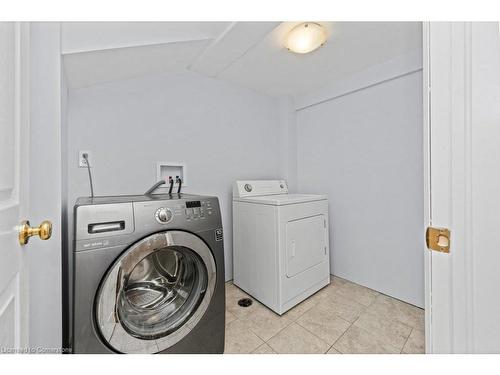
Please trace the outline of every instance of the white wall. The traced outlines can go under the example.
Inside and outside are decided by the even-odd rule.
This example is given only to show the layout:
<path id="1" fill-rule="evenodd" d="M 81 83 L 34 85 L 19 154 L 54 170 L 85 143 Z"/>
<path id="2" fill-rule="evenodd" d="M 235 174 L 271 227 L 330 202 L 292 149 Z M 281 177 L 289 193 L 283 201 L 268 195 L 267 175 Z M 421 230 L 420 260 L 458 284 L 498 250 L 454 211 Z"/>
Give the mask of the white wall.
<path id="1" fill-rule="evenodd" d="M 68 91 L 68 201 L 71 206 L 77 197 L 90 195 L 87 171 L 77 166 L 78 150 L 90 150 L 93 163 L 94 190 L 96 195 L 141 194 L 156 181 L 156 161 L 179 161 L 187 164 L 188 186 L 182 191 L 218 196 L 222 207 L 226 261 L 226 279 L 232 279 L 232 182 L 237 179 L 271 179 L 280 178 L 280 155 L 283 151 L 280 147 L 279 109 L 276 100 L 236 86 L 189 72 L 122 81 Z M 69 228 L 72 228 L 70 207 Z"/>
<path id="2" fill-rule="evenodd" d="M 351 80 L 359 85 L 359 77 L 367 76 L 367 87 L 353 87 L 344 93 L 332 87 L 333 98 L 324 98 L 297 111 L 297 170 L 298 190 L 302 192 L 328 193 L 330 205 L 330 229 L 331 269 L 333 274 L 419 306 L 424 305 L 424 288 L 423 243 L 424 239 L 423 216 L 422 102 L 422 88 L 421 59 L 418 53 L 407 66 L 406 73 L 398 67 L 396 77 L 386 74 L 391 70 L 385 68 L 377 72 L 380 79 L 378 83 L 374 74 L 361 74 Z M 344 89 L 350 85 L 343 83 Z"/>
<path id="3" fill-rule="evenodd" d="M 278 144 L 280 151 L 279 155 L 280 159 L 280 175 L 287 180 L 289 191 L 296 190 L 297 186 L 297 146 L 296 138 L 297 134 L 296 129 L 296 120 L 295 105 L 293 97 L 286 96 L 279 98 L 278 104 L 280 140 Z"/>
<path id="4" fill-rule="evenodd" d="M 326 193 L 330 195 L 332 273 L 417 305 L 423 306 L 423 262 L 421 253 L 423 237 L 421 102 L 421 51 L 414 51 L 368 69 L 324 89 L 298 97 L 273 99 L 241 87 L 185 71 L 173 74 L 119 81 L 68 91 L 68 133 L 67 200 L 70 207 L 77 197 L 89 195 L 87 170 L 77 167 L 78 150 L 90 150 L 93 161 L 94 187 L 97 195 L 124 194 L 141 194 L 155 181 L 157 161 L 180 161 L 186 163 L 189 180 L 185 192 L 219 195 L 222 207 L 226 254 L 226 279 L 232 279 L 232 242 L 231 183 L 238 178 L 258 179 L 287 178 L 293 191 Z M 68 226 L 72 230 L 71 206 L 68 210 Z"/>

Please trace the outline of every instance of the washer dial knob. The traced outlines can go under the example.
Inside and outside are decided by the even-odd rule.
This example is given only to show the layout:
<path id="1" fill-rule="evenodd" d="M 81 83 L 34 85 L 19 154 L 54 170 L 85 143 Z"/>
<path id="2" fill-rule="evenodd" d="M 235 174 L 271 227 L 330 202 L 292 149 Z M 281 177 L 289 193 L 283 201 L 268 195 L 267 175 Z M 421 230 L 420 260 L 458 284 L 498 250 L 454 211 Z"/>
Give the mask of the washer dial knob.
<path id="1" fill-rule="evenodd" d="M 155 214 L 155 217 L 158 222 L 162 224 L 168 223 L 172 220 L 173 216 L 173 214 L 171 210 L 167 208 L 163 208 L 163 207 L 157 210 Z"/>

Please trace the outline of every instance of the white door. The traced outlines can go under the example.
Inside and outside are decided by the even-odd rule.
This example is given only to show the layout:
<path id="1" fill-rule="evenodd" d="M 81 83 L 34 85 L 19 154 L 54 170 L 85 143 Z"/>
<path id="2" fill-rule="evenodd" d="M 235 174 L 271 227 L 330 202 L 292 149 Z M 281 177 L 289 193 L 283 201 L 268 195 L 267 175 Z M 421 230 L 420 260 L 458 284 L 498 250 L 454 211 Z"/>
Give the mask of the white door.
<path id="1" fill-rule="evenodd" d="M 29 34 L 28 25 L 8 22 L 0 22 L 0 214 L 0 353 L 27 346 L 28 341 L 28 305 L 26 264 L 28 247 L 21 247 L 18 241 L 17 227 L 27 212 L 28 183 L 27 178 L 28 163 L 27 146 L 29 119 L 27 80 L 28 64 Z"/>
<path id="2" fill-rule="evenodd" d="M 500 301 L 498 289 L 500 282 L 500 142 L 500 31 L 497 23 L 432 23 L 424 25 L 424 73 L 429 94 L 424 96 L 428 124 L 426 128 L 427 150 L 427 218 L 430 226 L 448 228 L 451 233 L 449 253 L 426 251 L 426 346 L 429 353 L 500 353 Z"/>

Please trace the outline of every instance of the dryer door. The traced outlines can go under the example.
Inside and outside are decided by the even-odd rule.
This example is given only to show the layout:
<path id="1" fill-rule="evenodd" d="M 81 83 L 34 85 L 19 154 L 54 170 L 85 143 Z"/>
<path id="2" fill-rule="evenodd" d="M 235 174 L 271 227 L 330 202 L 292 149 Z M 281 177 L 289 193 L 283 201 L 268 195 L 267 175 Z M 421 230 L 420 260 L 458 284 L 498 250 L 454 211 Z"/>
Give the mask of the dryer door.
<path id="1" fill-rule="evenodd" d="M 286 256 L 286 271 L 287 277 L 293 277 L 302 272 L 318 264 L 323 262 L 327 259 L 326 236 L 326 220 L 323 214 L 291 221 L 286 224 L 286 239 L 287 243 Z"/>
<path id="2" fill-rule="evenodd" d="M 95 307 L 95 321 L 102 340 L 115 351 L 123 353 L 155 353 L 167 349 L 185 337 L 198 323 L 206 311 L 213 295 L 216 281 L 216 271 L 215 262 L 209 247 L 196 235 L 181 231 L 166 231 L 149 236 L 133 245 L 119 257 L 104 277 L 96 296 Z"/>

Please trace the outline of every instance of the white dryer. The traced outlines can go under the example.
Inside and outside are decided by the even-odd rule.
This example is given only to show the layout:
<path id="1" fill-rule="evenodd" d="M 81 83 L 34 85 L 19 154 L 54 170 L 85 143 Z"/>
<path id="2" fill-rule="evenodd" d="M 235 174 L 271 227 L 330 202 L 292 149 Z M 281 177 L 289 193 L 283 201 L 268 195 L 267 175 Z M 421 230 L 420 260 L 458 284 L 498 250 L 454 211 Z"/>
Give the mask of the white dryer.
<path id="1" fill-rule="evenodd" d="M 328 284 L 330 281 L 328 221 L 328 203 L 326 195 L 289 194 L 286 182 L 281 179 L 271 181 L 235 181 L 233 188 L 233 244 L 234 284 L 280 315 Z"/>

